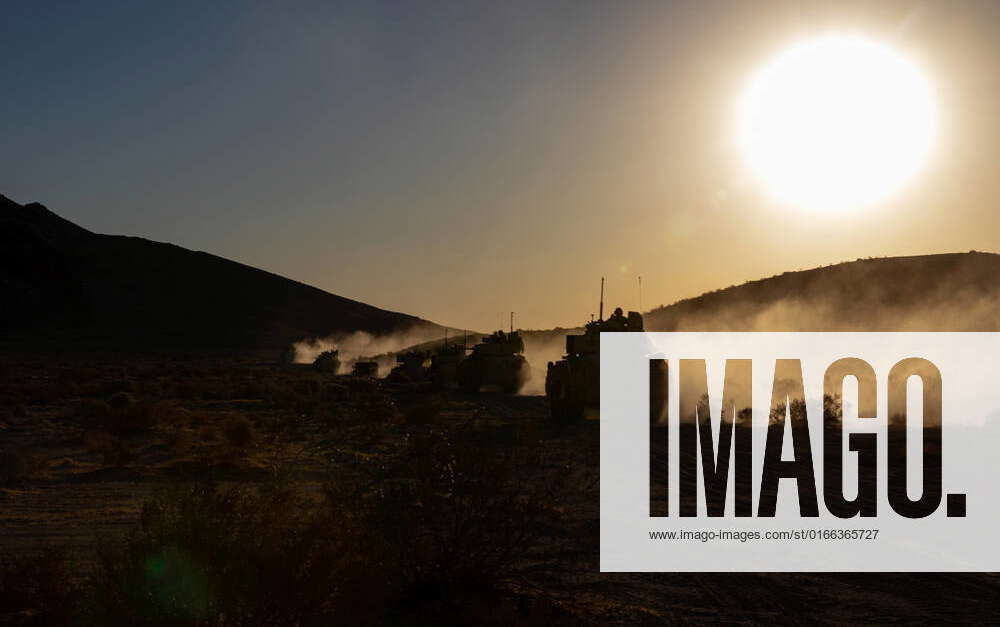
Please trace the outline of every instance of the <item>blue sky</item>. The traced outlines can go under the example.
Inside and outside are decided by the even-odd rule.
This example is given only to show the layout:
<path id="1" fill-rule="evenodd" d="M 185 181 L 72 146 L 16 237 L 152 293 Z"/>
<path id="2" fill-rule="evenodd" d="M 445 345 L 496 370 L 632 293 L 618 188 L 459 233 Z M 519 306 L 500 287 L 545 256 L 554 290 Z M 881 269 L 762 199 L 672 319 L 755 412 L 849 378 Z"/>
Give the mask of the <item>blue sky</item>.
<path id="1" fill-rule="evenodd" d="M 37 201 L 92 230 L 169 241 L 249 263 L 349 297 L 458 326 L 487 330 L 513 308 L 527 327 L 577 324 L 592 312 L 600 275 L 609 275 L 609 300 L 635 308 L 635 275 L 642 274 L 647 306 L 777 272 L 860 256 L 996 248 L 992 173 L 997 126 L 991 115 L 999 56 L 988 26 L 997 11 L 988 3 L 842 3 L 835 11 L 820 3 L 784 2 L 195 2 L 6 2 L 0 29 L 0 72 L 6 91 L 0 102 L 0 192 L 22 202 Z M 863 216 L 819 220 L 772 207 L 747 181 L 730 147 L 729 113 L 750 70 L 787 41 L 837 27 L 896 37 L 902 24 L 907 32 L 899 44 L 923 64 L 947 96 L 952 129 L 935 169 L 908 194 Z M 943 208 L 961 206 L 962 227 Z"/>

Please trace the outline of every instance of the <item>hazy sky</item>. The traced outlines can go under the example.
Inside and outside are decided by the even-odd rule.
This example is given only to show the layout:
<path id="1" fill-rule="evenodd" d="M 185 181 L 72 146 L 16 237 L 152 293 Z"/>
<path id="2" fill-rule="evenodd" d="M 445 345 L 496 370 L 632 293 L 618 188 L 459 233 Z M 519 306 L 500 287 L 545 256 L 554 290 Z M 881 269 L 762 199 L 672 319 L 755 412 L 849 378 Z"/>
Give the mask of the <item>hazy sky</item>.
<path id="1" fill-rule="evenodd" d="M 0 28 L 3 97 L 0 101 L 0 192 L 21 202 L 38 201 L 91 230 L 168 241 L 241 261 L 365 302 L 457 326 L 487 330 L 516 310 L 520 327 L 579 325 L 595 310 L 600 275 L 608 276 L 608 306 L 637 307 L 636 275 L 642 274 L 645 308 L 758 277 L 864 256 L 999 249 L 1000 91 L 1000 3 L 994 2 L 572 2 L 379 2 L 5 3 Z M 734 146 L 733 110 L 753 69 L 793 40 L 846 29 L 891 43 L 922 68 L 935 87 L 941 115 L 938 146 L 920 178 L 884 204 L 850 214 L 815 214 L 774 205 L 749 176 Z"/>

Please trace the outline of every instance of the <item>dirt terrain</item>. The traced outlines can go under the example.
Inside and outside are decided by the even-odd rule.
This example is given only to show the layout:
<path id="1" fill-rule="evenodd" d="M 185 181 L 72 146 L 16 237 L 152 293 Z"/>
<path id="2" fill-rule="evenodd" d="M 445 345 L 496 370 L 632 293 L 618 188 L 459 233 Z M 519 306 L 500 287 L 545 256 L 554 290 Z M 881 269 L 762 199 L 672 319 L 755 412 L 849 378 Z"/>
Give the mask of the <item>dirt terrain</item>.
<path id="1" fill-rule="evenodd" d="M 496 597 L 488 603 L 497 620 L 544 624 L 757 624 L 922 623 L 991 620 L 1000 582 L 995 575 L 719 574 L 602 574 L 598 572 L 598 421 L 559 426 L 550 422 L 544 397 L 461 394 L 314 372 L 310 368 L 247 362 L 191 361 L 91 360 L 27 357 L 3 362 L 0 401 L 0 550 L 5 566 L 57 546 L 72 556 L 71 576 L 83 582 L 99 570 L 98 548 L 144 526 L 150 500 L 180 486 L 198 483 L 261 487 L 284 481 L 316 499 L 333 484 L 337 489 L 389 491 L 411 469 L 453 454 L 448 473 L 471 463 L 461 452 L 504 457 L 502 486 L 517 486 L 510 503 L 537 503 L 521 529 L 490 509 L 485 517 L 470 516 L 461 538 L 471 549 L 507 540 L 513 548 L 487 580 Z M 441 602 L 423 592 L 418 595 L 427 622 L 482 623 L 468 604 L 441 619 Z M 27 625 L 40 610 L 24 600 L 17 608 L 0 587 L 4 618 Z M 430 458 L 415 453 L 418 442 L 429 442 Z M 409 505 L 430 508 L 428 496 Z M 478 483 L 497 479 L 471 474 Z"/>

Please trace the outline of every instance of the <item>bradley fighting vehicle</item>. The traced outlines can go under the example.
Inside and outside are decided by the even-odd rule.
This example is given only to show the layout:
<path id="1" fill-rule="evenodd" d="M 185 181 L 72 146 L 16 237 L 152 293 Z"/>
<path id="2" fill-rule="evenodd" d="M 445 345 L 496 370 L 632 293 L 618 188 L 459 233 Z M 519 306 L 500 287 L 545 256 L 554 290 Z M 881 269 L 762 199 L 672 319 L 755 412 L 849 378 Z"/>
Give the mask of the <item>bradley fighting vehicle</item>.
<path id="1" fill-rule="evenodd" d="M 502 329 L 483 338 L 481 342 L 473 347 L 471 354 L 458 364 L 458 386 L 465 391 L 477 392 L 484 386 L 495 386 L 505 393 L 516 393 L 530 376 L 529 366 L 524 356 L 524 343 L 520 333 L 513 331 L 513 313 L 512 315 L 511 332 L 505 333 Z"/>
<path id="2" fill-rule="evenodd" d="M 446 343 L 431 356 L 431 364 L 428 370 L 428 377 L 435 386 L 442 389 L 453 389 L 458 387 L 458 372 L 459 366 L 465 356 L 466 350 L 464 345 L 454 344 L 448 344 L 446 339 Z"/>
<path id="3" fill-rule="evenodd" d="M 631 311 L 625 316 L 621 308 L 617 308 L 607 320 L 603 320 L 603 292 L 604 282 L 602 278 L 600 310 L 599 318 L 586 324 L 583 335 L 566 335 L 566 354 L 562 360 L 548 363 L 545 388 L 553 418 L 560 420 L 576 420 L 582 418 L 586 409 L 598 409 L 600 400 L 599 388 L 600 332 L 643 332 L 643 318 L 638 312 Z"/>
<path id="4" fill-rule="evenodd" d="M 311 367 L 318 371 L 333 374 L 337 374 L 340 366 L 339 354 L 339 350 L 328 350 L 319 354 L 315 359 Z"/>
<path id="5" fill-rule="evenodd" d="M 429 358 L 429 354 L 423 351 L 412 350 L 396 354 L 396 359 L 397 365 L 392 369 L 387 378 L 388 382 L 399 383 L 422 383 L 427 381 L 425 364 Z"/>
<path id="6" fill-rule="evenodd" d="M 375 378 L 378 374 L 378 363 L 372 359 L 364 357 L 360 357 L 353 363 L 352 375 L 360 377 Z"/>

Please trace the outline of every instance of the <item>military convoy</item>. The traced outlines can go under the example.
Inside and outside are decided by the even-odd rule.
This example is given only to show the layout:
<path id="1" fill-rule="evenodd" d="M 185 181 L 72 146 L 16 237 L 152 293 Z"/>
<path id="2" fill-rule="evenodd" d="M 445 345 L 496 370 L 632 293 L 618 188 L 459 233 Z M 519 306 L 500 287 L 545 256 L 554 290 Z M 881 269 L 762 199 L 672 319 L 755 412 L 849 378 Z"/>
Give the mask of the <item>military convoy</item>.
<path id="1" fill-rule="evenodd" d="M 513 313 L 509 332 L 498 330 L 485 337 L 468 352 L 464 344 L 449 344 L 446 336 L 444 345 L 434 352 L 413 350 L 395 354 L 396 365 L 385 379 L 391 383 L 433 387 L 439 389 L 460 389 L 471 394 L 490 389 L 510 394 L 517 393 L 530 378 L 530 367 L 524 355 L 525 346 L 522 334 L 513 329 Z M 548 362 L 545 383 L 545 392 L 553 418 L 562 421 L 580 420 L 589 411 L 599 408 L 600 333 L 605 332 L 643 332 L 643 319 L 639 312 L 629 311 L 627 315 L 618 307 L 607 319 L 603 318 L 604 279 L 602 279 L 598 318 L 587 323 L 582 334 L 566 335 L 566 353 L 560 361 Z M 321 354 L 312 365 L 318 370 L 336 373 L 340 363 L 337 351 L 328 351 Z M 359 358 L 353 365 L 352 375 L 363 377 L 377 377 L 379 363 L 369 358 Z"/>

